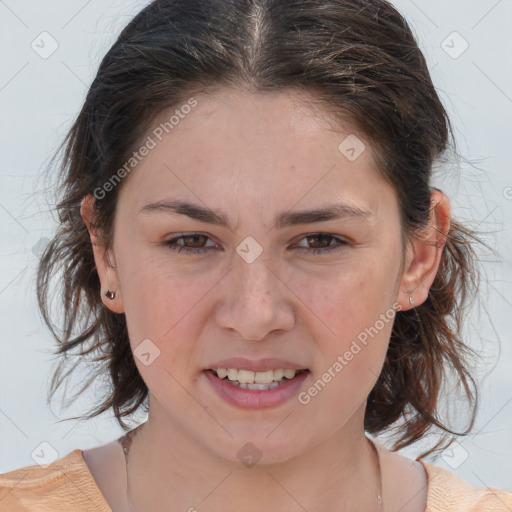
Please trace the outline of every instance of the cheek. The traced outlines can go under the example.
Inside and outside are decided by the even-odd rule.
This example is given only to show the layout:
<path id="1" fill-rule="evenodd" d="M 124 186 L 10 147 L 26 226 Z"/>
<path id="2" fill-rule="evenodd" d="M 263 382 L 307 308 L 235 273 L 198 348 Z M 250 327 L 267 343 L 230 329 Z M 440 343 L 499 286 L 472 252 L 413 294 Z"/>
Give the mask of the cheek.
<path id="1" fill-rule="evenodd" d="M 206 275 L 201 279 L 184 278 L 183 273 L 173 272 L 166 263 L 140 264 L 141 260 L 137 260 L 137 265 L 132 267 L 126 262 L 127 277 L 122 282 L 123 300 L 125 304 L 125 314 L 130 344 L 139 373 L 153 395 L 162 403 L 171 402 L 175 408 L 184 410 L 190 406 L 190 397 L 184 390 L 184 383 L 190 383 L 198 371 L 196 357 L 197 348 L 195 342 L 200 336 L 204 323 L 201 319 L 206 295 L 218 280 Z M 150 364 L 146 365 L 141 354 L 150 352 Z"/>
<path id="2" fill-rule="evenodd" d="M 311 323 L 315 317 L 316 323 L 322 330 L 322 336 L 318 340 L 329 340 L 336 348 L 343 349 L 344 345 L 366 328 L 371 326 L 379 319 L 381 314 L 386 313 L 395 301 L 395 291 L 398 269 L 397 265 L 384 267 L 381 262 L 369 257 L 353 258 L 358 261 L 337 270 L 329 269 L 323 274 L 318 274 L 313 277 L 304 273 L 294 276 L 292 288 L 299 298 L 311 318 Z"/>
<path id="3" fill-rule="evenodd" d="M 157 259 L 153 256 L 145 255 L 142 250 L 139 254 L 133 252 L 119 259 L 119 273 L 128 332 L 131 346 L 136 356 L 139 344 L 148 339 L 158 348 L 159 356 L 154 364 L 183 375 L 187 372 L 194 347 L 194 341 L 199 337 L 203 322 L 201 318 L 208 294 L 222 276 L 211 272 L 205 272 L 200 275 L 188 271 L 186 267 L 172 266 L 164 256 Z M 138 369 L 143 377 L 148 368 L 143 366 Z"/>
<path id="4" fill-rule="evenodd" d="M 200 277 L 186 272 L 186 268 L 171 264 L 164 255 L 159 254 L 155 257 L 153 248 L 153 254 L 148 250 L 133 251 L 119 258 L 119 275 L 127 323 L 132 325 L 132 329 L 137 329 L 137 334 L 146 336 L 151 335 L 159 339 L 177 324 L 180 319 L 193 312 L 194 306 L 198 304 L 213 280 L 213 276 L 204 275 Z M 142 328 L 146 332 L 139 332 Z"/>
<path id="5" fill-rule="evenodd" d="M 347 285 L 344 289 L 346 293 L 342 293 L 337 289 L 319 294 L 317 303 L 320 314 L 325 313 L 320 322 L 315 323 L 319 326 L 315 336 L 318 348 L 311 383 L 298 400 L 303 404 L 310 403 L 315 411 L 324 416 L 328 424 L 339 425 L 343 423 L 365 404 L 367 398 L 379 376 L 387 351 L 390 336 L 396 311 L 382 292 L 373 295 L 375 282 L 360 281 L 352 288 Z M 375 300 L 374 295 L 381 298 Z M 322 308 L 322 296 L 324 301 Z"/>
<path id="6" fill-rule="evenodd" d="M 396 311 L 394 306 L 394 289 L 398 268 L 386 268 L 377 261 L 370 261 L 360 257 L 358 264 L 352 266 L 350 271 L 329 274 L 329 279 L 314 279 L 304 276 L 296 281 L 304 305 L 302 314 L 308 317 L 315 330 L 313 334 L 318 347 L 313 386 L 307 392 L 312 401 L 316 400 L 318 405 L 322 404 L 329 409 L 328 403 L 335 403 L 339 405 L 331 414 L 337 417 L 352 411 L 363 403 L 377 380 L 385 357 Z"/>

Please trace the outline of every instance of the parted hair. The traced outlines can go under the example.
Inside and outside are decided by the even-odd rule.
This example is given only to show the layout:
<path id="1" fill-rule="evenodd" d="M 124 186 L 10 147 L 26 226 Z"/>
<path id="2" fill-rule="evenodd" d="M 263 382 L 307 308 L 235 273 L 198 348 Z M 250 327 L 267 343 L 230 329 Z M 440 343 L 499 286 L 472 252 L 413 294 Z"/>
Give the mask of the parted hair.
<path id="1" fill-rule="evenodd" d="M 59 228 L 40 261 L 37 285 L 39 307 L 58 344 L 54 353 L 62 358 L 49 388 L 49 399 L 86 355 L 91 359 L 91 374 L 80 393 L 99 376 L 108 376 L 107 392 L 84 417 L 91 418 L 111 409 L 123 429 L 128 429 L 125 419 L 142 407 L 147 409 L 148 388 L 138 372 L 130 347 L 124 315 L 111 312 L 101 301 L 101 288 L 88 232 L 79 213 L 82 199 L 104 185 L 127 160 L 159 111 L 182 104 L 195 93 L 225 86 L 244 87 L 255 94 L 276 91 L 305 91 L 314 97 L 330 112 L 349 121 L 371 144 L 380 174 L 392 185 L 398 197 L 404 238 L 417 236 L 429 221 L 433 165 L 455 148 L 450 121 L 431 80 L 426 61 L 405 18 L 388 2 L 380 0 L 159 0 L 150 3 L 128 23 L 101 63 L 76 120 L 59 149 L 58 191 Z M 368 398 L 365 416 L 365 430 L 372 434 L 391 432 L 395 449 L 409 445 L 433 429 L 442 434 L 438 446 L 449 443 L 454 434 L 465 434 L 472 428 L 477 404 L 476 386 L 470 370 L 473 352 L 462 340 L 462 319 L 479 283 L 474 250 L 477 237 L 453 218 L 437 275 L 424 304 L 396 314 L 384 367 Z M 440 396 L 444 385 L 453 375 L 467 398 L 471 414 L 465 432 L 454 432 L 440 414 Z M 110 245 L 120 184 L 95 201 L 95 225 L 101 230 L 105 244 Z M 54 316 L 49 297 L 61 285 L 61 313 Z"/>

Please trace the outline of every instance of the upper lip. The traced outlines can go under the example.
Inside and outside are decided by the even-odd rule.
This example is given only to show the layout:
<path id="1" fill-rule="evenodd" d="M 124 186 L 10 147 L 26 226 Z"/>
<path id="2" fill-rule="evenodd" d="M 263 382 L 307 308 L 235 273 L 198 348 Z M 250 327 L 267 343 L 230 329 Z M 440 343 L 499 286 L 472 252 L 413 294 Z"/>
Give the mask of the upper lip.
<path id="1" fill-rule="evenodd" d="M 256 360 L 252 360 L 241 357 L 234 357 L 218 361 L 204 369 L 216 370 L 220 368 L 229 369 L 227 368 L 239 369 L 257 372 L 280 369 L 297 369 L 295 370 L 307 369 L 304 365 L 299 364 L 277 358 L 267 358 Z"/>

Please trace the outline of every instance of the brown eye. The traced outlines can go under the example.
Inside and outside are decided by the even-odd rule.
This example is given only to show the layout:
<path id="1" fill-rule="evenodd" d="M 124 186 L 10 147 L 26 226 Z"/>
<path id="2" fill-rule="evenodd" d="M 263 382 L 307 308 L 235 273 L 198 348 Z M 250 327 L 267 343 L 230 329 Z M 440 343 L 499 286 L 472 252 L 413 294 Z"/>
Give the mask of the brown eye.
<path id="1" fill-rule="evenodd" d="M 187 244 L 191 244 L 191 246 L 195 248 L 199 247 L 203 247 L 204 243 L 206 242 L 207 238 L 205 235 L 195 234 L 194 235 L 190 235 L 181 237 L 186 243 Z"/>
<path id="2" fill-rule="evenodd" d="M 193 233 L 189 234 L 184 234 L 165 241 L 164 245 L 175 252 L 182 253 L 180 252 L 194 254 L 204 253 L 215 247 L 205 245 L 209 238 L 209 236 L 198 233 Z"/>
<path id="3" fill-rule="evenodd" d="M 348 245 L 347 241 L 333 235 L 322 233 L 314 233 L 305 236 L 302 240 L 306 241 L 309 247 L 299 246 L 299 252 L 318 254 L 327 254 L 331 252 L 343 249 Z M 333 246 L 332 241 L 337 242 Z"/>
<path id="4" fill-rule="evenodd" d="M 305 238 L 307 239 L 309 244 L 314 243 L 312 244 L 318 247 L 312 247 L 315 248 L 322 248 L 329 247 L 330 243 L 334 238 L 333 236 L 320 234 L 316 234 L 314 235 L 309 235 Z"/>

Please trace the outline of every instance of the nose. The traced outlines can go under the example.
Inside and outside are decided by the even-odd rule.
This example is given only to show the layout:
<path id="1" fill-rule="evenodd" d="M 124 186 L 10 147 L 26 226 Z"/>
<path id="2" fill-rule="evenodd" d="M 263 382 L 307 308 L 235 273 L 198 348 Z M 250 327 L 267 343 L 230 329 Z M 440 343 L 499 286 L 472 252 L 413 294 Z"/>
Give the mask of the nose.
<path id="1" fill-rule="evenodd" d="M 287 285 L 284 277 L 277 271 L 269 267 L 269 261 L 262 255 L 250 264 L 236 254 L 229 273 L 220 283 L 218 301 L 215 311 L 215 321 L 220 328 L 235 331 L 238 337 L 256 341 L 280 334 L 291 329 L 295 321 L 295 313 L 293 305 L 293 299 L 294 295 Z"/>

